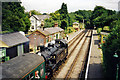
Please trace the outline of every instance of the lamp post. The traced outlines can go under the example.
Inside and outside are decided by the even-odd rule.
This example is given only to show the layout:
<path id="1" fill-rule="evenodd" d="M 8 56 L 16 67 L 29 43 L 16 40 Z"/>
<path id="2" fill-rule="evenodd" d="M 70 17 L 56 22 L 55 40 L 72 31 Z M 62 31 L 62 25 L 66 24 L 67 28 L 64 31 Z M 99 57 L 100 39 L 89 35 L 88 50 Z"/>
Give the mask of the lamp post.
<path id="1" fill-rule="evenodd" d="M 118 80 L 118 75 L 119 69 L 119 65 L 118 64 L 120 63 L 117 62 L 117 67 L 116 76 L 116 80 Z M 113 55 L 117 60 L 118 62 L 118 57 L 117 53 L 116 53 Z"/>

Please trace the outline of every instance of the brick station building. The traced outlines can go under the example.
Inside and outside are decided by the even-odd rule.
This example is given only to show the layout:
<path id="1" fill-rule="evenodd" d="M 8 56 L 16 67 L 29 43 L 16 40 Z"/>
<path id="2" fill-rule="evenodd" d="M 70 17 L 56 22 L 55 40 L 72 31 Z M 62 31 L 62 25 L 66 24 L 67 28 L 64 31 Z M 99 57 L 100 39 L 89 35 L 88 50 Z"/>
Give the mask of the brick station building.
<path id="1" fill-rule="evenodd" d="M 56 39 L 63 39 L 64 37 L 64 30 L 62 28 L 58 27 L 52 27 L 50 28 L 41 28 L 32 32 L 28 37 L 30 41 L 29 45 L 30 47 L 30 49 L 35 50 L 39 47 L 39 46 L 44 45 L 49 42 Z"/>

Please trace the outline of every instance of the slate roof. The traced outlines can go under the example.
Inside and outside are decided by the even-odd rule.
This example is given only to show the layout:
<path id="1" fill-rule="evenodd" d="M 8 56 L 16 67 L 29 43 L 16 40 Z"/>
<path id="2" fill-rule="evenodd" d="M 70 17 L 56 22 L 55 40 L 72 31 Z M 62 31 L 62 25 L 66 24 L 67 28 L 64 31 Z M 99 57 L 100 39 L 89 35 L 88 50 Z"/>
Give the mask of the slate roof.
<path id="1" fill-rule="evenodd" d="M 0 36 L 1 37 L 3 38 L 0 38 L 0 40 L 6 44 L 6 45 L 10 47 L 13 46 L 23 43 L 30 41 L 29 40 L 29 39 L 19 32 L 13 32 L 15 33 L 2 34 Z M 1 44 L 0 47 L 2 47 Z"/>
<path id="2" fill-rule="evenodd" d="M 52 34 L 63 31 L 65 30 L 59 27 L 52 27 L 50 28 L 45 28 L 43 31 L 43 28 L 38 29 L 38 31 L 39 31 L 45 35 L 49 35 Z"/>
<path id="3" fill-rule="evenodd" d="M 48 15 L 32 15 L 38 20 L 42 20 L 50 18 L 50 16 Z"/>
<path id="4" fill-rule="evenodd" d="M 44 62 L 44 58 L 43 57 L 36 54 L 28 53 L 20 56 L 18 56 L 16 57 L 11 59 L 11 60 L 5 62 L 1 64 L 0 65 L 1 67 L 2 65 L 2 73 L 3 71 L 2 76 L 4 78 L 13 78 L 11 79 L 16 78 L 22 78 L 25 74 L 30 73 L 31 69 L 32 70 L 39 65 Z"/>

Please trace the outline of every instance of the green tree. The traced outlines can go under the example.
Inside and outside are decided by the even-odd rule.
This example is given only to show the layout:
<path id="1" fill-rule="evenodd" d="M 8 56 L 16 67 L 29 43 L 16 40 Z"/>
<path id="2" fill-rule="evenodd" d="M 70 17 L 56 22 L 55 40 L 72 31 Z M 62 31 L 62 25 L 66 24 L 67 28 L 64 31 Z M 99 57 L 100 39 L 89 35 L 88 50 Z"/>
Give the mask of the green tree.
<path id="1" fill-rule="evenodd" d="M 50 15 L 51 15 L 53 20 L 60 20 L 60 14 L 58 10 L 56 11 L 54 12 L 56 13 L 50 13 Z"/>
<path id="2" fill-rule="evenodd" d="M 98 29 L 99 27 L 103 29 L 104 26 L 109 26 L 110 24 L 110 23 L 115 19 L 111 16 L 117 13 L 116 12 L 111 10 L 105 9 L 104 7 L 100 6 L 96 6 L 94 9 L 93 14 L 92 12 L 91 21 L 93 27 L 95 25 Z"/>
<path id="3" fill-rule="evenodd" d="M 34 10 L 30 10 L 32 16 L 33 15 L 43 15 L 38 11 Z"/>
<path id="4" fill-rule="evenodd" d="M 82 15 L 78 15 L 76 14 L 75 16 L 77 21 L 78 19 L 79 23 L 82 22 L 83 22 L 83 16 Z"/>
<path id="5" fill-rule="evenodd" d="M 117 12 L 117 14 L 114 14 L 108 17 L 107 18 L 107 22 L 110 23 L 110 28 L 112 31 L 112 28 L 116 27 L 116 24 L 119 19 L 120 21 L 120 12 Z"/>
<path id="6" fill-rule="evenodd" d="M 67 21 L 63 20 L 61 22 L 61 28 L 65 30 L 66 28 L 67 30 Z"/>
<path id="7" fill-rule="evenodd" d="M 45 23 L 44 27 L 53 27 L 55 22 L 52 18 L 48 18 L 50 19 L 45 19 Z"/>
<path id="8" fill-rule="evenodd" d="M 30 26 L 30 20 L 29 19 L 24 12 L 25 8 L 24 10 L 24 7 L 21 6 L 21 2 L 3 2 L 2 7 L 2 31 L 11 31 L 9 32 L 18 31 L 23 31 L 27 32 Z"/>
<path id="9" fill-rule="evenodd" d="M 67 4 L 63 3 L 62 4 L 61 9 L 59 11 L 61 15 L 61 20 L 67 18 L 68 16 Z"/>
<path id="10" fill-rule="evenodd" d="M 67 28 L 69 24 L 68 21 L 69 19 L 70 21 L 67 8 L 67 4 L 63 3 L 62 4 L 60 11 L 59 9 L 60 16 L 60 20 L 62 20 L 61 23 L 61 28 L 65 29 L 65 26 Z"/>
<path id="11" fill-rule="evenodd" d="M 84 20 L 85 28 L 93 28 L 91 25 L 91 20 L 90 20 L 92 13 L 92 11 L 90 10 L 79 10 L 77 11 L 76 11 L 73 13 L 75 17 L 74 19 L 77 21 L 79 21 L 81 23 L 83 22 L 83 18 Z M 72 19 L 72 16 L 71 17 Z"/>

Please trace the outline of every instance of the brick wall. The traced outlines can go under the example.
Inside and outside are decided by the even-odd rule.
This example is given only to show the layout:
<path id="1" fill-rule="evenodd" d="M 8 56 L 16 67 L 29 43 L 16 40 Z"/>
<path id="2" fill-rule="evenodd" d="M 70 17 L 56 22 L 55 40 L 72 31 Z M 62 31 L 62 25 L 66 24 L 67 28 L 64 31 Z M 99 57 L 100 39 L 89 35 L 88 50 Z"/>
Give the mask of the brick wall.
<path id="1" fill-rule="evenodd" d="M 41 45 L 44 45 L 46 42 L 46 36 L 42 34 L 38 31 L 37 31 L 33 33 L 29 36 L 30 41 L 29 45 L 31 46 L 29 47 L 35 49 L 33 48 Z"/>

